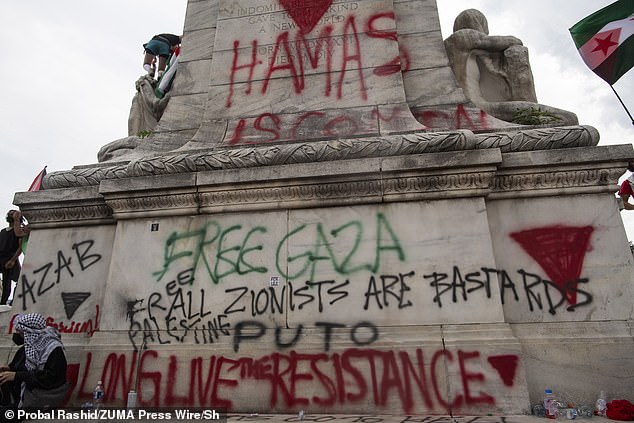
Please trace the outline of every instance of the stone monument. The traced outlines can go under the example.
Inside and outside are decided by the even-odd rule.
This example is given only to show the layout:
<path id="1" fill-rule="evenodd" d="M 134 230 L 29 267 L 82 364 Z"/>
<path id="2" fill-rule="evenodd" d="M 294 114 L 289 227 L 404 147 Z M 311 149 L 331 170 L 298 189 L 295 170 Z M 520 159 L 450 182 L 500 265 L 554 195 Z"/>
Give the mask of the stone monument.
<path id="1" fill-rule="evenodd" d="M 34 227 L 12 308 L 0 314 L 0 326 L 9 334 L 15 314 L 37 310 L 64 334 L 72 389 L 70 404 L 84 403 L 98 380 L 104 381 L 106 405 L 124 406 L 129 391 L 137 390 L 139 406 L 223 407 L 236 412 L 273 412 L 473 415 L 527 413 L 549 387 L 576 404 L 592 404 L 600 388 L 611 397 L 633 400 L 634 377 L 622 369 L 632 369 L 633 261 L 615 199 L 616 182 L 634 153 L 631 146 L 598 146 L 598 132 L 589 126 L 521 126 L 493 117 L 468 98 L 454 76 L 441 36 L 435 0 L 188 0 L 180 64 L 165 112 L 148 138 L 118 140 L 102 148 L 100 162 L 48 174 L 42 191 L 16 194 L 15 200 Z M 11 349 L 8 336 L 1 347 L 7 357 Z"/>

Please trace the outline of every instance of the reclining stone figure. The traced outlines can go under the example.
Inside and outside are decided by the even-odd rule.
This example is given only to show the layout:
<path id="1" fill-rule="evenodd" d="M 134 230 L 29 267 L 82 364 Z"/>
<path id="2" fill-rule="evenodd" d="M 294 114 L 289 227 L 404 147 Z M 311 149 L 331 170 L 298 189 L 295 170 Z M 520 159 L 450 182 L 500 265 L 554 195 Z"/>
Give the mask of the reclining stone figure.
<path id="1" fill-rule="evenodd" d="M 491 115 L 502 120 L 512 122 L 517 111 L 536 108 L 560 119 L 555 122 L 562 125 L 576 125 L 579 121 L 574 113 L 537 103 L 533 77 L 528 57 L 528 50 L 517 37 L 509 36 L 490 36 L 486 17 L 477 9 L 469 9 L 460 13 L 455 20 L 452 34 L 444 42 L 450 64 L 457 80 L 467 97 L 477 106 Z"/>

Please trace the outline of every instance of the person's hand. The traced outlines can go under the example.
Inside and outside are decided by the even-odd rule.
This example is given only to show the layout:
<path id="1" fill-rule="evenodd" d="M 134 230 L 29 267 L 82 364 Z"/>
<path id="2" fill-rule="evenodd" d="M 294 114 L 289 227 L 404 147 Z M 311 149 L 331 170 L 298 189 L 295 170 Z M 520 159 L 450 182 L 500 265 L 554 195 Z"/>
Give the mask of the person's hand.
<path id="1" fill-rule="evenodd" d="M 0 385 L 1 385 L 7 382 L 14 381 L 15 379 L 16 372 L 10 371 L 4 371 L 0 373 Z"/>
<path id="2" fill-rule="evenodd" d="M 0 366 L 0 372 L 10 371 L 9 370 L 11 369 L 7 366 Z"/>

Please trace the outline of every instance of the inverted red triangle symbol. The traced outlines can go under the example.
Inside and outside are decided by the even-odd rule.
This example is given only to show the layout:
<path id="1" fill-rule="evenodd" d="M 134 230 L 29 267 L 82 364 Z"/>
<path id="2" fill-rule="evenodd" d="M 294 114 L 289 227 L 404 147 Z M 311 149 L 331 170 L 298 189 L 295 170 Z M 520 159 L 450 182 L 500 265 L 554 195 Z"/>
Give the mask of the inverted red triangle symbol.
<path id="1" fill-rule="evenodd" d="M 302 33 L 307 34 L 312 30 L 332 4 L 333 0 L 279 0 L 280 5 L 284 8 L 300 28 Z"/>
<path id="2" fill-rule="evenodd" d="M 501 355 L 497 356 L 489 356 L 488 361 L 491 365 L 499 374 L 505 386 L 513 386 L 517 368 L 518 364 L 518 356 L 514 355 Z"/>
<path id="3" fill-rule="evenodd" d="M 576 290 L 577 282 L 580 277 L 586 253 L 589 248 L 590 237 L 594 229 L 592 226 L 577 227 L 557 225 L 516 232 L 509 235 L 541 266 L 553 283 L 566 293 L 566 299 L 569 305 L 575 305 L 577 294 Z M 572 289 L 566 289 L 568 283 Z"/>

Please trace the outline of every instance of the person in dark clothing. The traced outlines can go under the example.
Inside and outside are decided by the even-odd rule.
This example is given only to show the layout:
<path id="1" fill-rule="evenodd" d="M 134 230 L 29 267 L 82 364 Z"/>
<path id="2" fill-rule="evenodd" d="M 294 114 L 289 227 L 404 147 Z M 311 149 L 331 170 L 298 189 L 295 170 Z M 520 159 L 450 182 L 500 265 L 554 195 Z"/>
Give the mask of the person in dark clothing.
<path id="1" fill-rule="evenodd" d="M 0 305 L 6 305 L 11 291 L 12 286 L 11 281 L 17 281 L 20 273 L 20 264 L 18 259 L 22 251 L 20 239 L 14 228 L 14 224 L 17 219 L 21 221 L 22 217 L 20 212 L 16 210 L 11 210 L 7 213 L 6 220 L 9 224 L 9 228 L 5 228 L 0 231 L 0 267 L 2 278 L 2 293 L 0 299 Z"/>
<path id="2" fill-rule="evenodd" d="M 12 339 L 15 344 L 20 347 L 15 353 L 13 358 L 8 366 L 0 366 L 0 372 L 11 371 L 15 372 L 26 370 L 25 364 L 24 339 L 22 334 L 15 332 L 14 331 Z M 7 407 L 17 407 L 21 394 L 21 383 L 14 381 L 3 384 L 1 387 L 0 405 Z"/>
<path id="3" fill-rule="evenodd" d="M 150 76 L 154 76 L 154 65 L 158 56 L 158 69 L 157 78 L 161 77 L 166 67 L 168 58 L 181 44 L 181 36 L 170 34 L 157 34 L 149 42 L 143 45 L 145 52 L 143 66 Z"/>
<path id="4" fill-rule="evenodd" d="M 12 396 L 19 392 L 18 396 L 12 398 L 12 403 L 4 405 L 21 408 L 37 407 L 42 408 L 59 406 L 65 398 L 69 385 L 66 379 L 67 362 L 64 349 L 59 332 L 54 328 L 46 325 L 44 318 L 38 312 L 18 316 L 15 321 L 13 340 L 17 344 L 23 343 L 22 347 L 17 351 L 9 366 L 0 369 L 0 383 L 3 387 L 3 392 L 10 392 Z M 5 389 L 4 384 L 9 384 Z"/>

